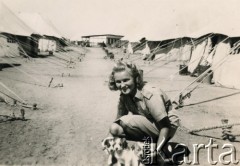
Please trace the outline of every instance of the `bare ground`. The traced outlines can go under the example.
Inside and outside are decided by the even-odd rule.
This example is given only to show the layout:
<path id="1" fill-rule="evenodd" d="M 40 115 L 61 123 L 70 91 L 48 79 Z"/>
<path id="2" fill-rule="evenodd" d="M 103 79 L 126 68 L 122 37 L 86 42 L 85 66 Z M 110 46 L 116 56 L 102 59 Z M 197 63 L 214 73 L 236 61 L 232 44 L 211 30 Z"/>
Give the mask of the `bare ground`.
<path id="1" fill-rule="evenodd" d="M 38 58 L 33 61 L 27 61 L 20 58 L 11 60 L 19 61 L 22 65 L 15 68 L 5 68 L 0 73 L 1 82 L 5 84 L 18 95 L 30 103 L 37 103 L 41 109 L 37 110 L 26 109 L 26 121 L 17 120 L 13 121 L 4 121 L 4 115 L 10 115 L 14 112 L 16 117 L 20 116 L 20 108 L 11 107 L 4 103 L 0 103 L 1 112 L 0 115 L 0 164 L 5 165 L 93 165 L 99 166 L 106 165 L 107 156 L 103 153 L 100 142 L 107 135 L 108 129 L 116 114 L 116 109 L 119 93 L 108 91 L 107 82 L 108 75 L 113 65 L 113 61 L 103 59 L 105 53 L 99 48 L 91 48 L 81 62 L 76 62 L 75 68 L 65 68 L 66 61 L 59 58 L 65 58 L 63 55 L 57 54 L 53 57 L 43 58 Z M 223 118 L 228 118 L 230 122 L 239 122 L 239 107 L 240 91 L 238 90 L 217 87 L 213 85 L 201 84 L 192 94 L 191 98 L 185 101 L 185 107 L 179 109 L 179 115 L 184 126 L 190 129 L 196 129 L 209 126 L 220 125 Z M 164 65 L 164 62 L 159 62 L 151 65 L 145 64 L 139 59 L 134 60 L 144 71 L 145 80 L 165 90 L 169 96 L 173 97 L 195 78 L 187 76 L 181 76 L 177 75 L 173 78 L 171 74 L 176 73 L 178 69 L 177 62 L 172 62 Z M 179 131 L 172 141 L 188 145 L 191 152 L 190 160 L 193 160 L 193 144 L 208 144 L 210 137 L 214 138 L 214 143 L 218 144 L 219 148 L 214 150 L 212 159 L 217 160 L 220 153 L 228 151 L 221 146 L 226 143 L 232 144 L 236 147 L 238 159 L 240 159 L 240 137 L 234 142 L 225 141 L 221 140 L 221 129 L 216 129 L 202 132 L 198 132 L 200 136 L 192 135 Z M 199 157 L 200 165 L 210 165 L 207 160 L 207 150 L 201 149 Z M 75 51 L 69 51 L 66 57 L 71 56 L 75 61 L 81 55 Z M 47 88 L 52 77 L 53 77 L 52 87 L 62 83 L 63 87 Z M 235 126 L 233 132 L 240 135 L 240 127 Z M 1 86 L 1 91 L 14 96 L 12 94 Z"/>

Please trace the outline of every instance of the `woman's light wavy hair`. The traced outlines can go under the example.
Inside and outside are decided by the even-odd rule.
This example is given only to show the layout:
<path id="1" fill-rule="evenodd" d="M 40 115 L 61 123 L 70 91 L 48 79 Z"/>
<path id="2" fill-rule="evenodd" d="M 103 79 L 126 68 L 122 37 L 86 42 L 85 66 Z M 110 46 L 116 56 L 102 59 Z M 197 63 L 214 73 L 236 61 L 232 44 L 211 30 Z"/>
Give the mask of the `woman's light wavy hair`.
<path id="1" fill-rule="evenodd" d="M 134 79 L 137 87 L 137 89 L 141 90 L 143 88 L 144 84 L 141 72 L 141 70 L 137 69 L 136 65 L 130 62 L 117 61 L 113 68 L 111 73 L 109 77 L 109 81 L 108 86 L 110 90 L 114 91 L 118 90 L 118 89 L 115 82 L 114 74 L 117 72 L 127 71 Z"/>

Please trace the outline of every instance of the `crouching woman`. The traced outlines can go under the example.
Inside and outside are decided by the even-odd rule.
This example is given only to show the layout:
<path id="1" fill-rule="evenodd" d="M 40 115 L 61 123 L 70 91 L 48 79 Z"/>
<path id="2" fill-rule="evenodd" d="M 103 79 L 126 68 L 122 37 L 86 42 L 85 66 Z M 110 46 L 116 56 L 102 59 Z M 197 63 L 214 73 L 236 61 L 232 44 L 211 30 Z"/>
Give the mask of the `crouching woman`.
<path id="1" fill-rule="evenodd" d="M 118 61 L 113 68 L 109 80 L 109 90 L 120 90 L 120 96 L 118 106 L 117 118 L 111 126 L 110 129 L 110 134 L 115 137 L 124 137 L 128 140 L 141 141 L 147 137 L 151 137 L 154 142 L 157 143 L 157 150 L 160 151 L 164 145 L 168 141 L 173 137 L 177 128 L 176 124 L 174 124 L 172 119 L 176 122 L 177 116 L 169 116 L 168 112 L 171 108 L 171 103 L 166 94 L 161 90 L 144 83 L 142 78 L 140 72 L 134 64 L 121 61 Z"/>

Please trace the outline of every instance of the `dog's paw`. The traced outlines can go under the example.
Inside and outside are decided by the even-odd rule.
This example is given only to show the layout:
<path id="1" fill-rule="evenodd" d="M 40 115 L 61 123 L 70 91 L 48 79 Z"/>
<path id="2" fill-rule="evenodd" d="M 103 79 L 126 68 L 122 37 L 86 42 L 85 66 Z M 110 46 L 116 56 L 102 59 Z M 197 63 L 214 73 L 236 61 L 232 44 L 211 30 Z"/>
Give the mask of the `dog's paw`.
<path id="1" fill-rule="evenodd" d="M 115 156 L 110 154 L 108 157 L 108 163 L 107 161 L 108 166 L 112 166 L 117 163 L 117 160 Z"/>

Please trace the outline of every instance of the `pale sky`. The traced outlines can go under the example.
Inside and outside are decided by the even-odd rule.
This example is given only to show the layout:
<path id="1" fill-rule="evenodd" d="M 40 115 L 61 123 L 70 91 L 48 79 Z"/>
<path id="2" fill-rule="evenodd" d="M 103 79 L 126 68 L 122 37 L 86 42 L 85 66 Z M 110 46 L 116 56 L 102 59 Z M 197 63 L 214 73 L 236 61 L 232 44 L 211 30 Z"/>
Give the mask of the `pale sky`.
<path id="1" fill-rule="evenodd" d="M 10 0 L 2 0 L 14 13 L 23 12 L 36 12 L 41 14 L 51 20 L 51 21 L 63 35 L 69 38 L 73 38 L 77 36 L 97 34 L 116 34 L 125 36 L 130 39 L 140 39 L 141 37 L 145 37 L 150 40 L 160 40 L 170 38 L 185 36 L 189 36 L 204 29 L 209 25 L 213 25 L 216 20 L 221 22 L 224 26 L 224 22 L 229 24 L 229 19 L 233 15 L 237 15 L 240 19 L 240 13 L 238 8 L 240 5 L 240 1 L 236 0 Z M 237 20 L 231 21 L 240 26 L 238 17 Z M 221 27 L 223 25 L 217 25 Z"/>

